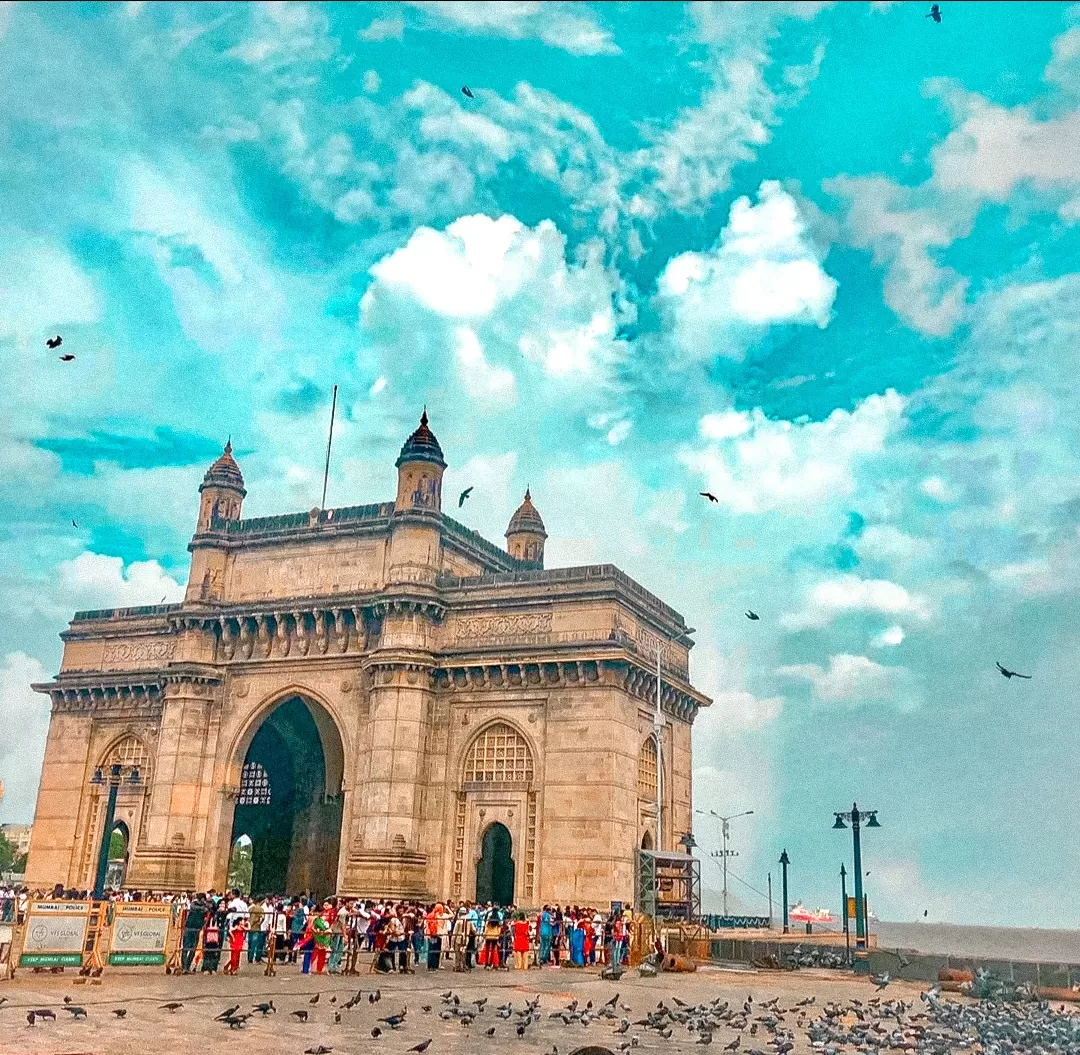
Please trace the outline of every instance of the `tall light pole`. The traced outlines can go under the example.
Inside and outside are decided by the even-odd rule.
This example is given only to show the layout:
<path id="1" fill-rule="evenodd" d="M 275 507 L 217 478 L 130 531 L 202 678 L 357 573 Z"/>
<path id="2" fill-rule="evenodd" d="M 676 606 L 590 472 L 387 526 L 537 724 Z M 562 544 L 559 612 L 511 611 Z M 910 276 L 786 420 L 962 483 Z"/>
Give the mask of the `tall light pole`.
<path id="1" fill-rule="evenodd" d="M 727 917 L 728 913 L 727 900 L 728 895 L 727 876 L 727 862 L 729 857 L 738 856 L 737 851 L 728 851 L 729 827 L 730 820 L 752 815 L 755 811 L 749 810 L 734 815 L 722 816 L 710 809 L 706 811 L 700 810 L 694 811 L 700 814 L 707 814 L 721 822 L 722 849 L 719 853 L 715 852 L 710 856 L 721 857 L 723 870 L 723 916 Z"/>
<path id="2" fill-rule="evenodd" d="M 788 877 L 788 867 L 790 863 L 786 850 L 784 849 L 779 860 L 782 867 L 783 918 L 783 933 L 788 935 L 789 931 Z"/>
<path id="3" fill-rule="evenodd" d="M 845 941 L 846 955 L 850 961 L 850 933 L 848 919 L 846 885 L 846 868 L 842 862 L 840 872 L 842 891 L 842 914 L 843 930 Z"/>
<path id="4" fill-rule="evenodd" d="M 108 785 L 109 789 L 104 827 L 102 834 L 97 871 L 93 894 L 94 901 L 103 899 L 109 859 L 109 851 L 114 821 L 117 796 L 121 784 L 125 782 L 137 787 L 140 782 L 140 774 L 138 766 L 126 766 L 116 763 L 111 766 L 107 778 L 99 766 L 95 771 L 90 783 L 99 786 Z"/>
<path id="5" fill-rule="evenodd" d="M 877 811 L 860 811 L 854 802 L 852 810 L 847 812 L 835 812 L 834 830 L 845 829 L 848 823 L 852 825 L 854 860 L 854 879 L 856 910 L 856 955 L 866 950 L 866 925 L 863 896 L 860 829 L 863 822 L 867 828 L 881 828 L 876 816 Z"/>
<path id="6" fill-rule="evenodd" d="M 662 645 L 657 643 L 656 656 L 656 706 L 654 718 L 654 733 L 656 741 L 657 755 L 657 798 L 656 802 L 657 814 L 657 851 L 662 851 L 663 847 L 662 832 L 662 770 L 663 766 L 662 733 L 663 721 L 661 707 L 661 667 Z"/>

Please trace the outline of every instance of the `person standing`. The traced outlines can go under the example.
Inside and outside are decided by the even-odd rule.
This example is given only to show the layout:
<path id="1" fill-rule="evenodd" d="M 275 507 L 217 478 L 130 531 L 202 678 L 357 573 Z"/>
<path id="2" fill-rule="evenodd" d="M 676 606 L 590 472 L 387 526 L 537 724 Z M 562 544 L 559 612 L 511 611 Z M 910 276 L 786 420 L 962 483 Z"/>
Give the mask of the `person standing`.
<path id="1" fill-rule="evenodd" d="M 181 963 L 183 973 L 188 974 L 192 972 L 193 963 L 199 939 L 207 923 L 208 909 L 205 894 L 199 893 L 186 911 L 183 925 Z"/>
<path id="2" fill-rule="evenodd" d="M 540 966 L 546 966 L 550 958 L 553 930 L 553 915 L 549 906 L 545 905 L 542 910 L 539 922 L 539 960 Z"/>
<path id="3" fill-rule="evenodd" d="M 390 913 L 386 922 L 386 930 L 387 950 L 389 954 L 389 969 L 393 970 L 395 952 L 397 955 L 397 969 L 399 973 L 408 973 L 407 957 L 408 957 L 405 926 L 399 905 L 398 910 Z"/>
<path id="4" fill-rule="evenodd" d="M 622 966 L 626 943 L 627 933 L 625 921 L 621 913 L 617 913 L 612 923 L 612 949 L 611 966 L 616 969 Z"/>
<path id="5" fill-rule="evenodd" d="M 264 943 L 265 935 L 263 927 L 265 910 L 262 901 L 257 897 L 252 899 L 248 914 L 247 960 L 249 964 L 262 961 L 262 950 Z"/>
<path id="6" fill-rule="evenodd" d="M 329 904 L 324 903 L 315 913 L 311 922 L 311 965 L 314 969 L 314 973 L 321 974 L 325 971 L 327 959 L 332 943 L 331 925 L 328 920 L 328 916 L 332 910 Z"/>
<path id="7" fill-rule="evenodd" d="M 518 912 L 513 924 L 513 948 L 515 964 L 515 969 L 524 970 L 528 968 L 528 955 L 531 947 L 529 931 L 529 924 L 523 912 Z"/>
<path id="8" fill-rule="evenodd" d="M 498 947 L 501 930 L 501 921 L 499 909 L 489 904 L 483 930 L 484 946 L 483 953 L 485 969 L 489 970 L 498 966 Z"/>
<path id="9" fill-rule="evenodd" d="M 228 939 L 230 954 L 229 961 L 223 972 L 225 974 L 234 975 L 238 973 L 241 957 L 249 931 L 247 919 L 242 915 L 234 918 Z"/>
<path id="10" fill-rule="evenodd" d="M 331 926 L 331 946 L 327 969 L 330 974 L 338 974 L 340 970 L 342 957 L 346 946 L 348 934 L 348 918 L 346 910 L 343 905 L 337 912 Z"/>

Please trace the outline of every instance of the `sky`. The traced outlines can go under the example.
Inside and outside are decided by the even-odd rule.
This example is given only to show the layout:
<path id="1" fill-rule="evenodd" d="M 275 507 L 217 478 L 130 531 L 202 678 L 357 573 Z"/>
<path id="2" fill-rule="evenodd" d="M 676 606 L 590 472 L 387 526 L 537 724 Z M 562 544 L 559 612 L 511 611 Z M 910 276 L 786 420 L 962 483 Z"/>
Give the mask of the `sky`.
<path id="1" fill-rule="evenodd" d="M 547 566 L 613 562 L 681 611 L 696 630 L 691 679 L 715 701 L 695 722 L 695 806 L 753 816 L 732 821 L 732 893 L 752 912 L 786 848 L 792 900 L 837 908 L 841 861 L 852 871 L 850 834 L 831 830 L 834 810 L 877 808 L 881 825 L 862 841 L 870 909 L 883 918 L 1080 927 L 1076 824 L 1080 597 L 1080 5 L 944 2 L 936 25 L 922 3 L 0 4 L 0 748 L 1 820 L 32 818 L 49 704 L 28 687 L 59 669 L 62 631 L 74 610 L 181 599 L 202 473 L 230 436 L 247 482 L 248 517 L 317 506 L 332 385 L 340 385 L 329 506 L 392 499 L 395 455 L 425 403 L 449 463 L 445 494 L 475 486 L 460 518 L 498 542 L 527 484 L 548 527 Z M 694 816 L 708 903 L 716 906 L 718 829 L 710 816 Z M 58 333 L 76 360 L 63 364 L 44 341 Z M 1001 678 L 996 660 L 1032 679 Z"/>

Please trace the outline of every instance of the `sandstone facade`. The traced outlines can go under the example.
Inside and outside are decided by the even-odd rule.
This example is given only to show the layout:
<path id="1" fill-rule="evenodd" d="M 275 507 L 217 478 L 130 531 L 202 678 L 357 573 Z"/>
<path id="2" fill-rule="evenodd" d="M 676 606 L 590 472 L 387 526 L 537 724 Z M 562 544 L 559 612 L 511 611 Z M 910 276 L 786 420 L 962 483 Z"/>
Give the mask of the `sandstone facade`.
<path id="1" fill-rule="evenodd" d="M 166 889 L 223 888 L 234 838 L 249 833 L 254 843 L 255 887 L 371 895 L 467 898 L 491 893 L 493 853 L 503 854 L 493 873 L 519 904 L 633 902 L 635 848 L 656 845 L 656 751 L 653 733 L 658 649 L 661 668 L 662 847 L 670 850 L 691 826 L 691 726 L 698 708 L 710 702 L 688 683 L 689 631 L 680 615 L 611 565 L 544 569 L 545 525 L 528 495 L 511 522 L 504 551 L 441 512 L 443 456 L 425 416 L 398 458 L 398 489 L 394 502 L 243 520 L 244 480 L 228 446 L 202 483 L 188 588 L 183 604 L 77 613 L 66 632 L 61 673 L 36 689 L 52 698 L 52 715 L 27 871 L 28 885 L 92 885 L 104 820 L 104 794 L 89 781 L 96 767 L 120 761 L 141 766 L 142 786 L 121 788 L 116 816 L 130 840 L 126 885 Z"/>

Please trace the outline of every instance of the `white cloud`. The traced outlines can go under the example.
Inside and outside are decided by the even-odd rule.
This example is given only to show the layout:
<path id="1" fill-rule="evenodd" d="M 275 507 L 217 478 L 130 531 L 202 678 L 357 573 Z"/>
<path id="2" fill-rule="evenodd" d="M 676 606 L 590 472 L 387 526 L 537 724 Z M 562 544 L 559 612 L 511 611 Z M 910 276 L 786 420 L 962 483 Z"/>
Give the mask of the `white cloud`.
<path id="1" fill-rule="evenodd" d="M 839 616 L 854 613 L 872 613 L 896 617 L 906 615 L 923 620 L 928 619 L 930 614 L 926 600 L 887 580 L 866 580 L 854 575 L 845 575 L 817 583 L 806 594 L 801 608 L 781 616 L 780 625 L 788 630 L 823 629 Z"/>
<path id="2" fill-rule="evenodd" d="M 358 32 L 359 39 L 376 42 L 388 40 L 402 40 L 404 32 L 404 21 L 400 14 L 374 19 L 365 29 Z"/>
<path id="3" fill-rule="evenodd" d="M 485 357 L 484 350 L 473 328 L 462 326 L 455 330 L 456 345 L 455 354 L 463 386 L 470 395 L 479 400 L 497 399 L 508 405 L 516 401 L 515 378 L 512 372 L 506 369 L 492 366 Z"/>
<path id="4" fill-rule="evenodd" d="M 523 0 L 468 0 L 464 3 L 453 0 L 408 0 L 410 6 L 418 8 L 454 29 L 468 33 L 512 39 L 537 39 L 575 55 L 618 54 L 620 50 L 612 39 L 610 32 L 597 21 L 593 12 L 583 5 L 548 0 L 544 2 Z"/>
<path id="5" fill-rule="evenodd" d="M 903 628 L 898 625 L 893 625 L 876 635 L 871 640 L 871 646 L 875 648 L 894 647 L 899 646 L 903 641 L 905 636 Z"/>
<path id="6" fill-rule="evenodd" d="M 887 524 L 874 524 L 866 526 L 854 543 L 854 548 L 861 558 L 889 562 L 894 561 L 907 562 L 928 556 L 932 550 L 930 544 L 926 539 L 915 537 Z"/>
<path id="7" fill-rule="evenodd" d="M 821 267 L 821 255 L 807 236 L 805 224 L 795 200 L 774 181 L 764 181 L 759 188 L 757 206 L 744 196 L 732 203 L 728 223 L 714 249 L 706 253 L 688 252 L 670 259 L 657 281 L 658 300 L 670 316 L 674 340 L 684 355 L 695 358 L 717 354 L 741 360 L 751 337 L 762 327 L 777 323 L 812 323 L 823 328 L 830 320 L 837 284 Z M 736 331 L 749 327 L 751 336 L 741 339 Z"/>
<path id="8" fill-rule="evenodd" d="M 14 0 L 3 0 L 0 3 L 0 40 L 3 40 L 9 28 L 14 10 Z"/>
<path id="9" fill-rule="evenodd" d="M 632 422 L 628 419 L 624 419 L 614 424 L 607 434 L 608 443 L 614 446 L 624 442 L 628 437 L 632 429 Z"/>
<path id="10" fill-rule="evenodd" d="M 438 319 L 459 324 L 469 322 L 473 337 L 452 334 L 461 355 L 474 364 L 477 345 L 494 368 L 502 364 L 501 372 L 483 374 L 483 384 L 508 387 L 510 375 L 505 367 L 514 359 L 535 362 L 553 379 L 600 373 L 623 352 L 616 334 L 619 321 L 613 302 L 617 282 L 597 252 L 587 246 L 574 264 L 566 262 L 566 239 L 549 220 L 529 229 L 510 215 L 493 220 L 483 215 L 461 217 L 441 232 L 421 226 L 405 245 L 371 267 L 374 280 L 361 301 L 361 319 L 365 326 L 378 329 L 380 317 L 393 311 L 403 319 L 420 307 Z"/>
<path id="11" fill-rule="evenodd" d="M 951 333 L 963 316 L 968 280 L 951 268 L 940 266 L 932 252 L 949 247 L 956 239 L 970 232 L 973 216 L 968 206 L 949 212 L 930 191 L 913 192 L 881 176 L 855 177 L 839 176 L 822 182 L 825 191 L 848 200 L 844 227 L 849 243 L 858 248 L 871 251 L 874 264 L 885 268 L 884 299 L 891 309 L 914 329 L 931 336 L 942 337 Z"/>
<path id="12" fill-rule="evenodd" d="M 362 84 L 363 91 L 368 94 L 375 94 L 381 89 L 381 78 L 376 70 L 370 69 L 364 72 Z"/>
<path id="13" fill-rule="evenodd" d="M 0 738 L 0 771 L 3 775 L 5 794 L 0 810 L 5 821 L 26 823 L 32 820 L 36 800 L 50 717 L 49 698 L 34 692 L 29 685 L 48 681 L 51 677 L 38 660 L 20 651 L 7 654 L 0 669 L 0 726 L 9 732 Z"/>
<path id="14" fill-rule="evenodd" d="M 939 502 L 945 503 L 951 500 L 951 491 L 947 484 L 938 476 L 933 476 L 924 479 L 920 482 L 919 487 L 920 491 L 927 496 Z"/>
<path id="15" fill-rule="evenodd" d="M 274 68 L 284 67 L 305 60 L 320 61 L 332 57 L 337 45 L 329 35 L 330 25 L 327 15 L 317 5 L 290 2 L 286 0 L 265 0 L 248 6 L 253 25 L 252 35 L 225 53 L 226 57 L 237 59 L 245 64 Z"/>
<path id="16" fill-rule="evenodd" d="M 777 674 L 782 677 L 805 680 L 811 685 L 815 700 L 829 704 L 851 704 L 882 701 L 898 703 L 905 707 L 910 706 L 910 701 L 903 692 L 910 674 L 905 667 L 879 665 L 865 656 L 839 654 L 830 657 L 827 671 L 817 664 L 790 665 L 778 668 Z"/>
<path id="17" fill-rule="evenodd" d="M 184 586 L 172 579 L 155 560 L 133 562 L 125 566 L 122 558 L 85 551 L 72 560 L 61 562 L 58 567 L 60 602 L 68 612 L 78 610 L 147 605 L 178 602 L 183 598 Z"/>
<path id="18" fill-rule="evenodd" d="M 880 455 L 888 438 L 901 430 L 906 400 L 891 389 L 886 394 L 870 396 L 850 412 L 838 408 L 822 422 L 771 421 L 759 410 L 705 416 L 698 426 L 704 438 L 720 437 L 704 447 L 684 448 L 679 454 L 680 462 L 701 476 L 706 486 L 732 512 L 753 514 L 791 508 L 803 514 L 809 504 L 841 499 L 855 491 L 855 472 L 861 461 Z"/>
<path id="19" fill-rule="evenodd" d="M 388 382 L 386 376 L 380 376 L 371 384 L 369 391 L 369 395 L 374 396 L 382 392 L 387 386 Z"/>
<path id="20" fill-rule="evenodd" d="M 717 692 L 713 697 L 710 716 L 720 723 L 727 734 L 757 730 L 769 725 L 779 717 L 783 706 L 783 698 L 779 696 L 761 698 L 744 689 Z"/>
<path id="21" fill-rule="evenodd" d="M 64 249 L 50 243 L 24 237 L 7 235 L 5 250 L 0 258 L 0 338 L 11 337 L 24 341 L 43 335 L 43 328 L 53 329 L 65 325 L 83 325 L 97 323 L 101 317 L 101 298 L 93 282 Z"/>

